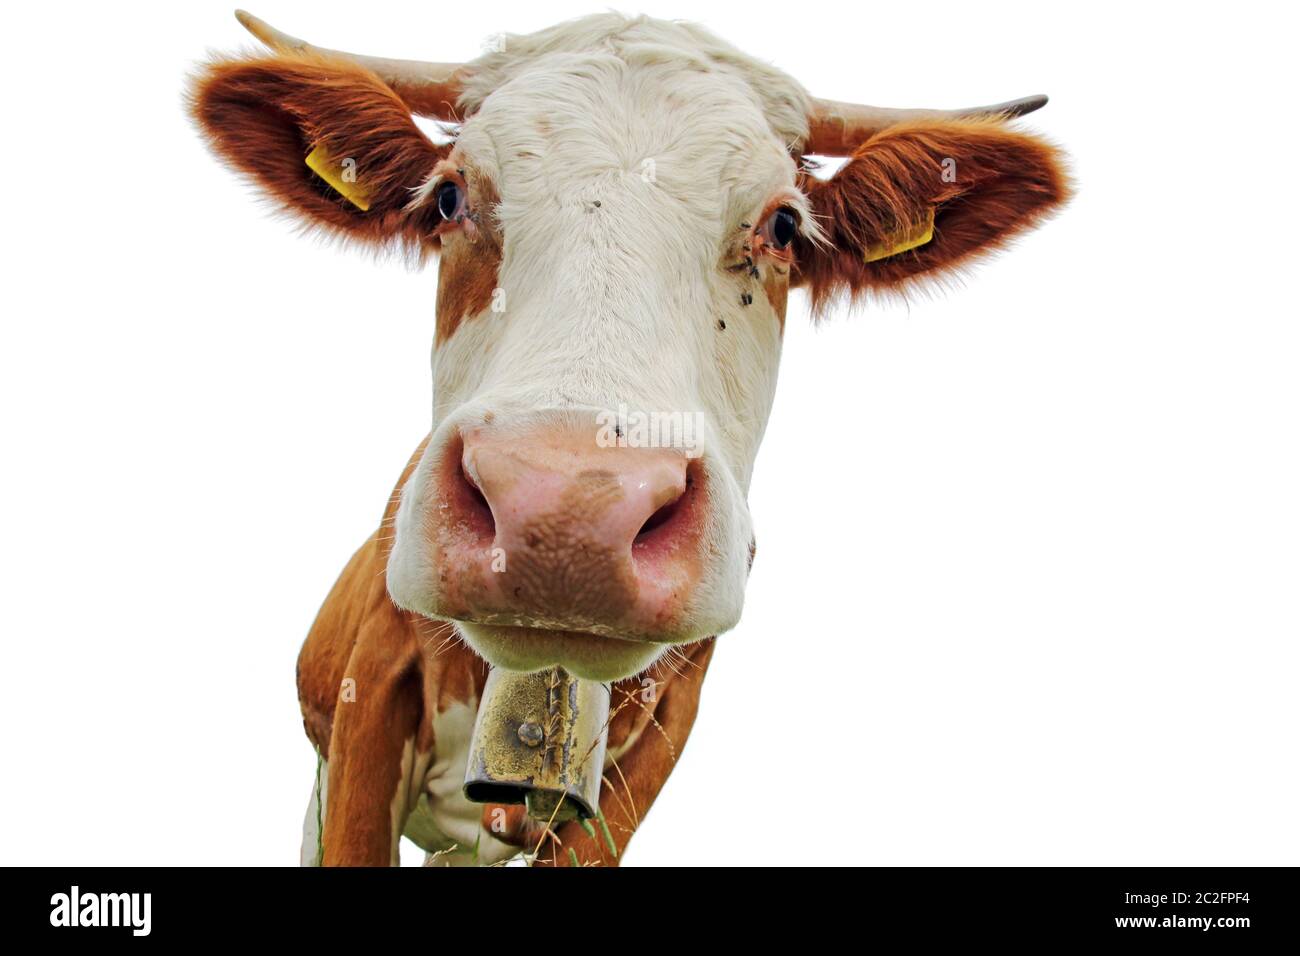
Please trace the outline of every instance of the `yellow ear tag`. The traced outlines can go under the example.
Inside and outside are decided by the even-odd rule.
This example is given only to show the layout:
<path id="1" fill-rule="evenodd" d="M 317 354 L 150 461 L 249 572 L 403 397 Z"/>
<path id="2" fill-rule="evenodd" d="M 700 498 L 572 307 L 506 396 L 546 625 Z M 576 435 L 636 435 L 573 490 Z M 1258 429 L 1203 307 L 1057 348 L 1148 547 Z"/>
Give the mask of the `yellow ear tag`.
<path id="1" fill-rule="evenodd" d="M 370 207 L 370 198 L 368 192 L 356 180 L 355 160 L 345 160 L 341 163 L 335 161 L 322 146 L 316 146 L 305 158 L 305 164 L 347 200 L 363 211 L 368 211 Z"/>
<path id="2" fill-rule="evenodd" d="M 887 241 L 868 246 L 864 253 L 864 262 L 871 262 L 887 258 L 925 245 L 933 239 L 935 216 L 935 210 L 932 206 L 927 212 L 925 219 L 909 231 L 891 237 Z"/>

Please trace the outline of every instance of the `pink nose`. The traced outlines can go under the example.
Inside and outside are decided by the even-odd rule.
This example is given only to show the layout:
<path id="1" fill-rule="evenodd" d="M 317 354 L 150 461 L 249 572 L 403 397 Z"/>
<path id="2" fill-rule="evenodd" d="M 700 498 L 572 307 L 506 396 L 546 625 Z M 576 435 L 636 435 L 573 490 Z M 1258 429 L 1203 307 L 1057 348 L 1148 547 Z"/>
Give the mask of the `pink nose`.
<path id="1" fill-rule="evenodd" d="M 490 624 L 587 631 L 613 636 L 662 638 L 679 616 L 700 569 L 703 499 L 696 470 L 682 452 L 674 449 L 598 447 L 595 430 L 561 428 L 514 438 L 480 428 L 463 432 L 458 460 L 453 446 L 444 462 L 434 523 L 440 573 L 439 612 L 445 616 Z"/>

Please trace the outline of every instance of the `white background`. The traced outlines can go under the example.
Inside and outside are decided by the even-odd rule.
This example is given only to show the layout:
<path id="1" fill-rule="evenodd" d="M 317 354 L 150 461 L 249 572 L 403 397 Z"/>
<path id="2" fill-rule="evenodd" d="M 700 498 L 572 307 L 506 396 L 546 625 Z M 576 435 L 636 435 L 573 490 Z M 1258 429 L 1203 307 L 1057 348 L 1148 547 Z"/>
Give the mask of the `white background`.
<path id="1" fill-rule="evenodd" d="M 1296 864 L 1300 859 L 1297 685 L 1300 551 L 1300 329 L 1293 300 L 1297 177 L 1292 38 L 1281 5 L 1075 5 L 1068 13 L 1040 3 L 643 3 L 633 11 L 693 19 L 795 75 L 818 96 L 900 105 L 966 106 L 1044 90 L 1053 103 L 1024 122 L 1069 150 L 1080 189 L 1071 208 L 954 291 L 809 325 L 802 294 L 791 301 L 781 386 L 751 495 L 760 547 L 741 627 L 720 640 L 690 745 L 627 855 L 627 863 L 1112 864 Z M 314 613 L 347 557 L 375 526 L 394 479 L 428 425 L 435 278 L 299 238 L 203 149 L 180 109 L 182 75 L 206 52 L 251 45 L 223 3 L 20 5 L 6 12 L 4 139 L 2 575 L 0 862 L 48 864 L 293 864 L 315 762 L 295 702 L 294 659 Z M 437 60 L 472 58 L 491 33 L 529 31 L 602 6 L 594 3 L 257 3 L 255 14 L 320 44 Z"/>

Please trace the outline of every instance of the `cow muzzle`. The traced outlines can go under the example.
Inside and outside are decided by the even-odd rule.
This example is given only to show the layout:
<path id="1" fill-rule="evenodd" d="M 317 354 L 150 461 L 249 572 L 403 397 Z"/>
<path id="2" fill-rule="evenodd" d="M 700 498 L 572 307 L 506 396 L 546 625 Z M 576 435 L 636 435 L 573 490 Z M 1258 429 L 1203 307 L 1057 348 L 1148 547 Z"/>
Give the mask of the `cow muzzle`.
<path id="1" fill-rule="evenodd" d="M 679 448 L 601 447 L 597 429 L 566 424 L 518 432 L 484 425 L 455 430 L 435 460 L 424 498 L 424 531 L 437 579 L 425 614 L 461 622 L 461 635 L 492 663 L 517 671 L 563 665 L 579 676 L 606 679 L 628 676 L 649 665 L 669 643 L 706 636 L 686 633 L 692 598 L 702 570 L 708 498 L 703 467 Z"/>

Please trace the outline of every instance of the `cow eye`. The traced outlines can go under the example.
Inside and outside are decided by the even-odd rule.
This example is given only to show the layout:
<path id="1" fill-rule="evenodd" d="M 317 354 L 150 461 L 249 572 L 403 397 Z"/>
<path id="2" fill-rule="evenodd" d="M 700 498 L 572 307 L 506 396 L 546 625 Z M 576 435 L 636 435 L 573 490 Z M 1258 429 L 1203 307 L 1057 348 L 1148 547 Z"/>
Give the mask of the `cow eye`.
<path id="1" fill-rule="evenodd" d="M 464 190 L 458 183 L 448 180 L 439 185 L 436 192 L 436 199 L 438 211 L 444 221 L 459 221 L 465 215 L 465 197 Z"/>
<path id="2" fill-rule="evenodd" d="M 790 207 L 782 206 L 773 211 L 761 226 L 758 232 L 768 245 L 778 250 L 786 249 L 793 241 L 798 231 L 798 219 L 796 213 Z"/>

